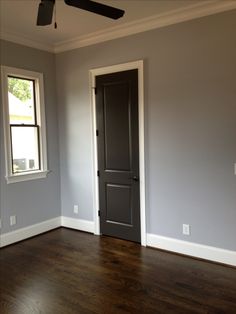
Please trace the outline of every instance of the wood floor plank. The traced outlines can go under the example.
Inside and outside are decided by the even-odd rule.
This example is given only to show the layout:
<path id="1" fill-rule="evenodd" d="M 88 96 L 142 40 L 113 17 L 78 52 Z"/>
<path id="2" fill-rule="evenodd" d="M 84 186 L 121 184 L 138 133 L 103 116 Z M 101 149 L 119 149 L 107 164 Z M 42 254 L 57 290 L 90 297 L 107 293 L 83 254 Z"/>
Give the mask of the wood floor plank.
<path id="1" fill-rule="evenodd" d="M 1 249 L 0 256 L 0 314 L 32 314 L 36 313 L 55 314 L 77 313 L 81 314 L 94 313 L 98 314 L 135 313 L 161 313 L 166 314 L 203 313 L 216 314 L 221 313 L 236 314 L 236 270 L 233 268 L 153 249 L 142 247 L 135 243 L 102 236 L 100 237 L 64 228 L 60 228 L 55 230 L 22 242 Z"/>

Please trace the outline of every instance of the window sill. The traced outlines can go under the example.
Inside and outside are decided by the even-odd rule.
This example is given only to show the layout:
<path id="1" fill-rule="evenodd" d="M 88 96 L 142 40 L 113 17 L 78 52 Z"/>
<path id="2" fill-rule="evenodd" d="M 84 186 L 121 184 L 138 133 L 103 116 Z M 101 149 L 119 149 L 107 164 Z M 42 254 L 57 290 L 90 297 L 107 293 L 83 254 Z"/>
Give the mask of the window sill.
<path id="1" fill-rule="evenodd" d="M 7 176 L 6 177 L 7 184 L 20 182 L 33 180 L 38 179 L 46 178 L 49 171 L 47 170 L 45 171 L 40 171 L 28 173 L 22 174 L 18 174 Z"/>

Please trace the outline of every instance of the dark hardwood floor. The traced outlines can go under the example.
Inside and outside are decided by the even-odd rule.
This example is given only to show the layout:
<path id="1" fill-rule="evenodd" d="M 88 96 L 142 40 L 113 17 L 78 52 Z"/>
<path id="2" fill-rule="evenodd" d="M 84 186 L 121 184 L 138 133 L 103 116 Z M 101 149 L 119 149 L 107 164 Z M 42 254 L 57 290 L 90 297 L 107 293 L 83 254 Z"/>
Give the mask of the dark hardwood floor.
<path id="1" fill-rule="evenodd" d="M 83 314 L 90 313 L 112 314 L 117 313 L 236 313 L 236 270 L 232 268 L 148 248 L 143 248 L 137 244 L 107 237 L 100 237 L 63 228 L 61 228 L 34 238 L 1 249 L 0 256 L 0 314 L 24 314 L 45 313 L 56 314 L 79 313 Z"/>

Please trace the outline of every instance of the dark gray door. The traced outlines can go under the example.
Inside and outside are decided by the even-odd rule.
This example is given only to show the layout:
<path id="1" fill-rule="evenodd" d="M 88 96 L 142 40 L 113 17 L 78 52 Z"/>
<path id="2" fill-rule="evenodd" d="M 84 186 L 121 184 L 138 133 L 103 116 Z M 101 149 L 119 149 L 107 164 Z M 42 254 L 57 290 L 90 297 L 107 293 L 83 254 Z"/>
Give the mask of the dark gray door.
<path id="1" fill-rule="evenodd" d="M 139 164 L 138 111 L 138 70 L 127 71 L 103 75 L 96 77 L 96 99 L 97 133 L 99 181 L 100 228 L 102 234 L 138 242 L 141 242 L 140 226 Z"/>

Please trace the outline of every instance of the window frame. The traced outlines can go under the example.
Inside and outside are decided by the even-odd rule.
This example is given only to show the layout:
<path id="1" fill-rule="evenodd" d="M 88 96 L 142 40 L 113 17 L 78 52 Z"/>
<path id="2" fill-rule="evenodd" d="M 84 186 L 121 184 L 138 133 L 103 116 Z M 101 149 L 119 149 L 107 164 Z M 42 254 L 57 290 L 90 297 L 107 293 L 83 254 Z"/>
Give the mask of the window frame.
<path id="1" fill-rule="evenodd" d="M 5 164 L 6 176 L 5 176 L 7 183 L 12 183 L 31 180 L 36 179 L 46 178 L 48 173 L 47 156 L 46 128 L 45 112 L 44 93 L 43 74 L 38 72 L 30 71 L 18 68 L 3 66 L 1 66 L 2 86 L 3 114 L 4 137 L 5 153 Z M 11 145 L 12 141 L 11 134 L 11 126 L 9 116 L 8 84 L 8 77 L 16 77 L 24 79 L 33 80 L 34 82 L 35 104 L 35 115 L 38 127 L 39 149 L 40 169 L 36 170 L 18 173 L 13 173 L 12 158 L 12 149 Z"/>

